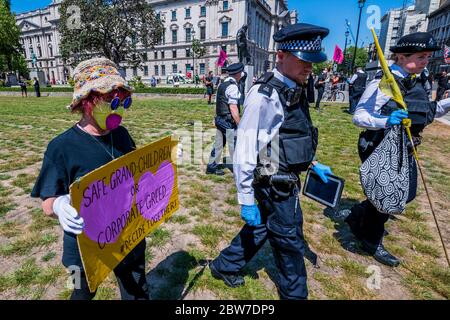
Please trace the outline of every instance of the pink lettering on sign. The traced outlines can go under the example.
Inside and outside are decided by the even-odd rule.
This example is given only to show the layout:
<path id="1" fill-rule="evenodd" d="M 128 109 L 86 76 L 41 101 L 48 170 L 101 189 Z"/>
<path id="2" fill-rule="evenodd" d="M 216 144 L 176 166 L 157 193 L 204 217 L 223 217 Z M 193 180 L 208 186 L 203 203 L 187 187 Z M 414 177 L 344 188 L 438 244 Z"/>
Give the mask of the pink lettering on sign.
<path id="1" fill-rule="evenodd" d="M 89 239 L 97 242 L 103 246 L 108 243 L 114 243 L 118 238 L 125 227 L 132 207 L 134 196 L 134 178 L 129 169 L 125 166 L 111 173 L 110 183 L 106 184 L 104 179 L 95 181 L 88 186 L 83 192 L 83 197 L 80 209 L 80 216 L 85 220 L 85 227 L 83 231 Z"/>
<path id="2" fill-rule="evenodd" d="M 159 167 L 155 175 L 149 171 L 142 175 L 138 184 L 138 191 L 136 194 L 136 206 L 143 217 L 148 220 L 155 219 L 167 206 L 172 194 L 175 176 L 173 165 L 167 161 L 163 161 Z"/>

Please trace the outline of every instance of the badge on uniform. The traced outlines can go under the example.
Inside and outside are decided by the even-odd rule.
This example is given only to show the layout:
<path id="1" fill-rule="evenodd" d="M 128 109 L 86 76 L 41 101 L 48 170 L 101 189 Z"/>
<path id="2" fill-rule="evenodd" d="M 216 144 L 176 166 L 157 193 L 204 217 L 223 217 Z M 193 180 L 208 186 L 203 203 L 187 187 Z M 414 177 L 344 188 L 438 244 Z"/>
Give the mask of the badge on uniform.
<path id="1" fill-rule="evenodd" d="M 328 183 L 324 183 L 320 177 L 313 170 L 308 170 L 307 173 L 303 189 L 303 194 L 308 197 L 328 207 L 335 209 L 339 206 L 341 198 L 342 193 L 344 188 L 344 184 L 345 180 L 336 176 L 332 175 L 327 175 Z"/>

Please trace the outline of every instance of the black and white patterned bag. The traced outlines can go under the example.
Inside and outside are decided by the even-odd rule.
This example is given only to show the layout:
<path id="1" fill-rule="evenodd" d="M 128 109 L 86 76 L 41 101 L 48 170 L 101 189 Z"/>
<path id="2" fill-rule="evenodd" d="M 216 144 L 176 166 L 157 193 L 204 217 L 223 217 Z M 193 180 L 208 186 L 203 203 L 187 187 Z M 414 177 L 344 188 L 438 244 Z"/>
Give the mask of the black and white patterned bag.
<path id="1" fill-rule="evenodd" d="M 404 210 L 408 199 L 409 189 L 409 163 L 407 145 L 407 138 L 403 129 L 401 126 L 395 126 L 387 131 L 383 140 L 361 166 L 360 171 L 360 179 L 363 190 L 368 199 L 376 208 L 380 212 L 388 214 L 401 214 Z"/>

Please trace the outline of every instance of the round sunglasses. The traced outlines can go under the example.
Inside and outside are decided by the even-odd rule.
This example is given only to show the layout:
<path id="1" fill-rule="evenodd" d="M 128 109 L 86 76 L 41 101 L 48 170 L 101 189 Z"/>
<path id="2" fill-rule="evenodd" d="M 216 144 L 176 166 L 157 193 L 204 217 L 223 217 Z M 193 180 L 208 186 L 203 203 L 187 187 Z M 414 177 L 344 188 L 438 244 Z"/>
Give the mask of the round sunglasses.
<path id="1" fill-rule="evenodd" d="M 123 105 L 124 109 L 128 109 L 131 106 L 132 102 L 132 98 L 130 97 L 125 98 L 121 103 L 120 99 L 117 97 L 115 97 L 111 102 L 111 110 L 117 110 L 120 105 Z"/>

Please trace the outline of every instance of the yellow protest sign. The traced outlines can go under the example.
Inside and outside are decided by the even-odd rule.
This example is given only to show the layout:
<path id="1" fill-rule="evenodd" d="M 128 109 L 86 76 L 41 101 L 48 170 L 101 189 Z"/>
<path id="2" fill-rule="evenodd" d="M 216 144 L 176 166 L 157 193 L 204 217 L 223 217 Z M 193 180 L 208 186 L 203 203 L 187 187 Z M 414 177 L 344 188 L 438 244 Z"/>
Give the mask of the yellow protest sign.
<path id="1" fill-rule="evenodd" d="M 149 234 L 174 213 L 179 207 L 177 167 L 176 168 L 177 142 L 171 137 L 167 137 L 123 156 L 95 170 L 73 183 L 70 187 L 72 203 L 86 223 L 82 233 L 77 238 L 82 260 L 90 291 L 94 292 L 101 283 L 129 252 Z"/>

